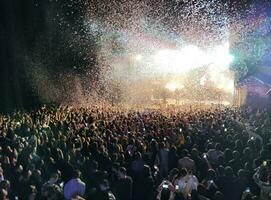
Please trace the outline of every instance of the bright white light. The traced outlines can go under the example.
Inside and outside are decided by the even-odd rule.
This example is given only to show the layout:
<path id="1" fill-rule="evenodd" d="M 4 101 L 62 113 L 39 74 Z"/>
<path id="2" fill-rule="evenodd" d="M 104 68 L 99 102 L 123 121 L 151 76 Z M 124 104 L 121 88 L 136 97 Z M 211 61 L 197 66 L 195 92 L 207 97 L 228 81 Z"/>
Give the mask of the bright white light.
<path id="1" fill-rule="evenodd" d="M 165 88 L 168 89 L 168 90 L 173 92 L 177 90 L 175 89 L 178 89 L 178 85 L 177 84 L 173 82 L 170 82 L 166 84 Z"/>
<path id="2" fill-rule="evenodd" d="M 155 67 L 156 65 L 156 70 L 161 73 L 174 73 L 172 74 L 186 72 L 192 69 L 208 64 L 210 61 L 209 56 L 204 53 L 201 49 L 195 46 L 189 45 L 180 50 L 165 49 L 158 51 L 156 55 L 153 56 Z"/>
<path id="3" fill-rule="evenodd" d="M 212 83 L 213 83 L 215 87 L 226 92 L 233 94 L 234 90 L 234 79 L 232 74 L 231 73 L 229 69 L 224 70 L 226 69 L 217 68 L 215 65 L 211 65 L 208 70 L 207 75 Z"/>
<path id="4" fill-rule="evenodd" d="M 228 42 L 223 45 L 215 47 L 212 52 L 211 54 L 213 62 L 217 67 L 228 68 L 232 61 L 233 61 L 234 57 L 230 54 L 229 44 Z"/>
<path id="5" fill-rule="evenodd" d="M 134 56 L 134 59 L 138 61 L 142 60 L 143 56 L 140 54 L 138 54 Z"/>
<path id="6" fill-rule="evenodd" d="M 204 75 L 200 80 L 200 85 L 203 86 L 205 85 L 206 81 L 206 75 Z"/>
<path id="7" fill-rule="evenodd" d="M 230 64 L 233 60 L 233 56 L 230 54 L 229 47 L 229 43 L 225 43 L 225 44 L 215 47 L 209 50 L 203 50 L 196 46 L 190 45 L 185 46 L 179 50 L 167 49 L 163 49 L 157 52 L 153 57 L 153 63 L 156 68 L 156 72 L 161 73 L 165 73 L 178 74 L 189 71 L 196 68 L 201 67 L 212 64 L 219 68 L 224 68 L 222 69 L 228 68 Z"/>

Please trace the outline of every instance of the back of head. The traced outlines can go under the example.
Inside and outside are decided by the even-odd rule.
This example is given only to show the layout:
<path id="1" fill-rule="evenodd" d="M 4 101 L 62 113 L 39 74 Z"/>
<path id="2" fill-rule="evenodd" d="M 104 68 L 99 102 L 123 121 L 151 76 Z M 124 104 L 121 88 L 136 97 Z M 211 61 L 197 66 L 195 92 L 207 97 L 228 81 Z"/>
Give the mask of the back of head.
<path id="1" fill-rule="evenodd" d="M 197 149 L 195 148 L 193 148 L 191 152 L 192 159 L 193 158 L 194 158 L 198 157 L 199 153 Z"/>
<path id="2" fill-rule="evenodd" d="M 197 188 L 197 190 L 198 194 L 203 195 L 206 193 L 206 190 L 204 185 L 200 184 L 199 184 Z"/>
<path id="3" fill-rule="evenodd" d="M 247 177 L 246 176 L 246 173 L 244 169 L 240 169 L 238 172 L 238 177 L 243 178 Z"/>
<path id="4" fill-rule="evenodd" d="M 225 169 L 225 174 L 226 176 L 231 178 L 232 176 L 233 178 L 233 169 L 229 166 L 228 165 Z"/>
<path id="5" fill-rule="evenodd" d="M 164 189 L 161 191 L 161 195 L 160 200 L 169 200 L 170 198 L 170 194 L 171 194 L 169 189 L 162 188 Z"/>
<path id="6" fill-rule="evenodd" d="M 253 197 L 251 193 L 244 193 L 242 197 L 242 200 L 253 200 Z"/>
<path id="7" fill-rule="evenodd" d="M 143 170 L 143 176 L 146 177 L 146 178 L 151 176 L 151 170 L 149 166 L 148 165 L 144 165 Z"/>
<path id="8" fill-rule="evenodd" d="M 215 149 L 219 151 L 223 150 L 222 149 L 222 145 L 219 143 L 218 142 L 215 146 Z"/>
<path id="9" fill-rule="evenodd" d="M 186 169 L 187 168 L 182 168 L 180 171 L 180 176 L 183 177 L 187 175 L 188 173 Z"/>
<path id="10" fill-rule="evenodd" d="M 193 189 L 191 192 L 191 198 L 193 199 L 197 199 L 198 195 L 198 194 L 197 190 Z"/>
<path id="11" fill-rule="evenodd" d="M 186 200 L 186 199 L 183 194 L 184 193 L 179 192 L 177 193 L 175 193 L 175 195 L 174 200 Z"/>
<path id="12" fill-rule="evenodd" d="M 73 173 L 73 178 L 80 178 L 81 174 L 82 173 L 78 170 L 74 170 Z"/>
<path id="13" fill-rule="evenodd" d="M 142 157 L 140 152 L 136 152 L 135 155 L 135 159 L 137 160 L 142 158 Z"/>
<path id="14" fill-rule="evenodd" d="M 224 195 L 219 191 L 218 191 L 215 193 L 214 200 L 224 200 Z"/>
<path id="15" fill-rule="evenodd" d="M 208 172 L 208 176 L 210 180 L 212 180 L 216 179 L 216 171 L 213 169 L 209 169 Z"/>
<path id="16" fill-rule="evenodd" d="M 187 149 L 183 149 L 182 151 L 182 155 L 183 157 L 187 157 L 188 155 L 188 150 Z"/>
<path id="17" fill-rule="evenodd" d="M 125 167 L 120 167 L 119 169 L 119 173 L 123 175 L 126 175 L 127 171 Z"/>
<path id="18" fill-rule="evenodd" d="M 238 151 L 234 151 L 233 153 L 233 157 L 234 159 L 238 159 L 240 157 L 240 153 Z"/>

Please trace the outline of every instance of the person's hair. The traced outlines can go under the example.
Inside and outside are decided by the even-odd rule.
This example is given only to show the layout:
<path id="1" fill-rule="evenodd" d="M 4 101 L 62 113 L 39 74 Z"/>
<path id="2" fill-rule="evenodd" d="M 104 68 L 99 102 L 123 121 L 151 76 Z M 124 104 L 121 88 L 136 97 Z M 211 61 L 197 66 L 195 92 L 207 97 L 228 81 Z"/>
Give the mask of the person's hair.
<path id="1" fill-rule="evenodd" d="M 228 165 L 225 169 L 225 175 L 228 177 L 233 177 L 233 169 L 229 166 Z"/>
<path id="2" fill-rule="evenodd" d="M 214 200 L 224 200 L 224 196 L 220 191 L 216 191 L 216 192 L 214 196 Z"/>
<path id="3" fill-rule="evenodd" d="M 97 161 L 94 160 L 90 162 L 90 166 L 93 170 L 97 170 L 99 166 Z"/>
<path id="4" fill-rule="evenodd" d="M 198 194 L 197 190 L 193 189 L 191 192 L 191 199 L 194 200 L 199 200 Z"/>
<path id="5" fill-rule="evenodd" d="M 179 173 L 181 177 L 182 176 L 186 176 L 188 173 L 186 168 L 182 168 Z"/>
<path id="6" fill-rule="evenodd" d="M 177 193 L 176 191 L 174 200 L 186 200 L 186 199 L 183 194 L 184 193 L 178 192 Z"/>
<path id="7" fill-rule="evenodd" d="M 73 174 L 73 178 L 80 178 L 81 174 L 82 173 L 78 170 L 74 170 L 72 174 Z"/>
<path id="8" fill-rule="evenodd" d="M 143 176 L 146 177 L 150 177 L 151 175 L 151 170 L 149 166 L 148 165 L 144 165 L 143 170 Z"/>
<path id="9" fill-rule="evenodd" d="M 224 151 L 224 155 L 225 161 L 227 161 L 231 160 L 233 156 L 232 155 L 232 151 L 228 148 L 227 147 Z"/>
<path id="10" fill-rule="evenodd" d="M 205 188 L 203 184 L 199 184 L 197 188 L 198 194 L 203 195 L 205 194 Z"/>
<path id="11" fill-rule="evenodd" d="M 197 157 L 199 153 L 197 149 L 198 148 L 193 148 L 191 152 L 192 158 L 193 156 Z"/>
<path id="12" fill-rule="evenodd" d="M 216 151 L 217 150 L 221 150 L 222 149 L 222 145 L 219 143 L 218 142 L 215 146 Z"/>
<path id="13" fill-rule="evenodd" d="M 222 165 L 218 166 L 217 170 L 218 174 L 219 175 L 223 175 L 221 176 L 225 175 L 225 169 Z"/>
<path id="14" fill-rule="evenodd" d="M 183 149 L 182 152 L 182 156 L 184 157 L 188 156 L 188 152 L 189 153 L 187 149 Z"/>
<path id="15" fill-rule="evenodd" d="M 120 167 L 119 169 L 119 173 L 120 172 L 124 174 L 128 173 L 127 172 L 126 168 L 124 167 Z"/>
<path id="16" fill-rule="evenodd" d="M 239 151 L 233 151 L 233 157 L 234 159 L 238 159 L 240 155 Z"/>
<path id="17" fill-rule="evenodd" d="M 246 175 L 246 173 L 244 169 L 240 169 L 239 171 L 238 169 L 238 177 L 245 177 Z"/>
<path id="18" fill-rule="evenodd" d="M 167 147 L 166 146 L 164 142 L 161 142 L 160 145 L 160 149 Z"/>
<path id="19" fill-rule="evenodd" d="M 242 199 L 240 200 L 253 200 L 253 195 L 250 193 L 243 193 Z"/>
<path id="20" fill-rule="evenodd" d="M 178 168 L 173 168 L 169 173 L 170 176 L 174 176 L 179 174 L 179 172 Z"/>
<path id="21" fill-rule="evenodd" d="M 135 155 L 135 159 L 137 160 L 142 158 L 142 157 L 140 152 L 136 152 Z"/>
<path id="22" fill-rule="evenodd" d="M 208 172 L 208 177 L 211 179 L 216 179 L 216 173 L 214 169 L 209 169 Z"/>
<path id="23" fill-rule="evenodd" d="M 169 189 L 163 188 L 161 192 L 161 195 L 160 200 L 169 200 L 170 199 L 170 195 L 171 193 Z"/>

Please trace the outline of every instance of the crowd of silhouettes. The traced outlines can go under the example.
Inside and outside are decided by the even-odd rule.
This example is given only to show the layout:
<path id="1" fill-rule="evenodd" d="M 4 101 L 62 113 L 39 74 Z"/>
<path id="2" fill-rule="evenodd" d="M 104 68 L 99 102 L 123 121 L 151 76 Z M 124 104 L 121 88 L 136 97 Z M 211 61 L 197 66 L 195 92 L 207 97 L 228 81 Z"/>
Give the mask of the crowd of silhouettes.
<path id="1" fill-rule="evenodd" d="M 51 107 L 46 106 L 30 112 L 22 111 L 16 111 L 8 115 L 0 115 L 0 199 L 6 200 L 47 199 L 51 200 L 66 199 L 114 200 L 249 200 L 256 199 L 271 200 L 271 120 L 268 110 L 254 110 L 250 108 L 232 108 L 220 106 L 186 106 L 150 109 L 124 109 L 119 107 L 97 106 L 78 108 L 65 106 Z"/>

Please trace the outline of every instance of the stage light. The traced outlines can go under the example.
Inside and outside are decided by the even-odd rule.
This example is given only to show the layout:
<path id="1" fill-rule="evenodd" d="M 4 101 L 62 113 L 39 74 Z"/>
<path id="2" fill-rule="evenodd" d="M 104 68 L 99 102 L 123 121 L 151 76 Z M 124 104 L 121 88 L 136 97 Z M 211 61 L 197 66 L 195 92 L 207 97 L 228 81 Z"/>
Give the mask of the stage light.
<path id="1" fill-rule="evenodd" d="M 178 85 L 177 84 L 173 82 L 170 82 L 166 84 L 165 88 L 168 89 L 168 90 L 173 92 L 176 91 L 177 87 L 178 89 Z"/>
<path id="2" fill-rule="evenodd" d="M 216 67 L 227 68 L 228 68 L 230 64 L 231 64 L 234 59 L 234 58 L 230 53 L 229 47 L 229 43 L 227 41 L 225 44 L 215 47 L 212 52 L 211 55 L 213 63 L 214 64 L 218 66 Z"/>
<path id="3" fill-rule="evenodd" d="M 190 70 L 201 67 L 213 64 L 217 68 L 227 69 L 234 58 L 230 53 L 229 47 L 229 43 L 227 42 L 222 45 L 216 46 L 212 48 L 205 50 L 193 45 L 188 45 L 178 50 L 174 49 L 164 49 L 160 50 L 155 54 L 153 56 L 153 64 L 155 68 L 156 72 L 160 73 L 179 74 L 190 71 Z"/>
<path id="4" fill-rule="evenodd" d="M 183 48 L 179 50 L 167 49 L 163 49 L 159 51 L 153 56 L 153 60 L 154 64 L 156 67 L 157 72 L 161 73 L 165 73 L 178 74 L 189 71 L 196 68 L 203 66 L 211 62 L 210 57 L 210 56 L 203 51 L 198 47 L 192 45 L 188 45 L 183 47 Z"/>

